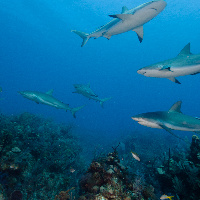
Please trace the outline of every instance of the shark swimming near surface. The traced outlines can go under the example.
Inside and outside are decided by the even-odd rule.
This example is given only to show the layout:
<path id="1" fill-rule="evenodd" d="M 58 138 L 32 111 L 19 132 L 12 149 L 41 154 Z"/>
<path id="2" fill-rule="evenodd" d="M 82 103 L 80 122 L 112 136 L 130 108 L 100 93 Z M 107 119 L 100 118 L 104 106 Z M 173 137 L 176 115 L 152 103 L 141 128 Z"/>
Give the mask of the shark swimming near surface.
<path id="1" fill-rule="evenodd" d="M 90 84 L 75 84 L 73 85 L 76 90 L 76 91 L 72 93 L 75 93 L 82 94 L 84 96 L 90 99 L 92 99 L 96 101 L 96 102 L 100 102 L 100 105 L 103 107 L 104 102 L 111 99 L 111 97 L 109 98 L 100 99 L 91 89 L 90 86 Z"/>
<path id="2" fill-rule="evenodd" d="M 94 37 L 95 39 L 100 37 L 104 37 L 108 39 L 109 39 L 114 35 L 120 34 L 132 30 L 136 32 L 138 36 L 140 42 L 142 42 L 143 38 L 143 25 L 148 22 L 159 14 L 166 7 L 167 3 L 163 0 L 155 0 L 148 2 L 141 5 L 135 8 L 129 10 L 125 5 L 122 9 L 122 10 L 121 14 L 109 15 L 110 17 L 115 18 L 105 25 L 91 33 L 90 34 L 82 32 L 76 30 L 72 30 L 72 33 L 73 32 L 80 36 L 83 40 L 81 47 L 83 47 L 87 42 L 90 38 Z"/>
<path id="3" fill-rule="evenodd" d="M 52 96 L 53 90 L 51 90 L 45 93 L 34 91 L 22 91 L 18 92 L 20 94 L 24 97 L 30 100 L 34 101 L 38 104 L 43 104 L 48 105 L 54 107 L 58 109 L 63 109 L 67 111 L 67 110 L 71 111 L 72 114 L 75 119 L 76 117 L 75 113 L 84 107 L 85 106 L 82 106 L 74 108 L 70 108 L 69 105 L 70 104 L 65 104 L 62 102 L 58 100 Z"/>
<path id="4" fill-rule="evenodd" d="M 199 133 L 200 131 L 200 119 L 191 116 L 185 115 L 181 112 L 181 106 L 182 102 L 178 101 L 167 111 L 163 111 L 151 112 L 140 114 L 132 117 L 132 119 L 136 121 L 140 124 L 148 127 L 160 129 L 164 129 L 171 134 L 181 139 L 172 132 L 172 130 L 187 131 L 189 131 Z"/>
<path id="5" fill-rule="evenodd" d="M 190 43 L 188 43 L 181 51 L 178 55 L 178 56 L 172 59 L 167 60 L 142 68 L 136 72 L 139 74 L 141 74 L 147 77 L 167 78 L 168 79 L 176 83 L 180 84 L 180 83 L 176 78 L 176 77 L 188 75 L 195 75 L 199 73 L 200 73 L 200 54 L 196 55 L 193 55 L 190 51 Z"/>

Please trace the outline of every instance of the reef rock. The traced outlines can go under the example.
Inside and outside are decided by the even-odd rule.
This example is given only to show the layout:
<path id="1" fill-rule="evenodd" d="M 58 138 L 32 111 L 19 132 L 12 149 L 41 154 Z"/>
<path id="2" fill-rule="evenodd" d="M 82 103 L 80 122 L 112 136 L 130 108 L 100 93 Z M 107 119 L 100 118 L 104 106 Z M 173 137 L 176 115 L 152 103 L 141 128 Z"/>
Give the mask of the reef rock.
<path id="1" fill-rule="evenodd" d="M 127 168 L 120 163 L 116 149 L 114 149 L 114 152 L 108 154 L 106 158 L 102 158 L 96 161 L 93 161 L 85 175 L 84 175 L 80 181 L 80 187 L 81 189 L 80 194 L 81 194 L 78 200 L 115 200 L 131 200 L 131 198 L 138 199 L 142 199 L 144 191 L 147 191 L 146 186 L 145 190 L 140 186 L 141 190 L 137 189 L 140 187 L 137 184 L 135 189 L 134 186 L 134 181 L 129 181 L 128 175 Z M 147 199 L 153 196 L 149 196 L 143 199 Z"/>

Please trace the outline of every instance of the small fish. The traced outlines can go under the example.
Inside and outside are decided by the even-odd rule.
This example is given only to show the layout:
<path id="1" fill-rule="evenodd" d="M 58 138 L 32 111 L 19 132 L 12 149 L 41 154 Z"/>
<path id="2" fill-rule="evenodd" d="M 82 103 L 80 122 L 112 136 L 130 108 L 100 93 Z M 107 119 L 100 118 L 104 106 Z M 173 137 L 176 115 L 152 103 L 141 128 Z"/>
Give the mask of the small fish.
<path id="1" fill-rule="evenodd" d="M 17 165 L 13 164 L 11 166 L 10 164 L 10 169 L 17 170 L 19 167 Z"/>
<path id="2" fill-rule="evenodd" d="M 168 196 L 164 194 L 164 196 L 163 194 L 160 198 L 161 200 L 168 199 L 172 200 L 172 197 L 175 197 L 173 196 Z"/>
<path id="3" fill-rule="evenodd" d="M 75 172 L 75 169 L 71 168 L 70 167 L 70 172 L 73 173 Z"/>
<path id="4" fill-rule="evenodd" d="M 135 153 L 131 151 L 131 153 L 133 157 L 134 158 L 139 161 L 140 161 L 140 160 L 139 156 Z"/>

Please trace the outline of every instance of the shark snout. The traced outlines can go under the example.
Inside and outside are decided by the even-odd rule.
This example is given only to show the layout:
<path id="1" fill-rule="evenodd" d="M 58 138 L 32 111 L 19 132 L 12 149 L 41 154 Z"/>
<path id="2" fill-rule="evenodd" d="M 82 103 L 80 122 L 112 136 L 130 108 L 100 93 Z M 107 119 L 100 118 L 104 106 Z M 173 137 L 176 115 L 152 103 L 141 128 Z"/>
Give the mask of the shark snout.
<path id="1" fill-rule="evenodd" d="M 132 119 L 138 122 L 142 119 L 136 116 L 134 116 L 130 118 L 132 118 Z"/>
<path id="2" fill-rule="evenodd" d="M 160 12 L 166 7 L 167 3 L 163 0 L 154 0 L 153 2 L 152 0 L 152 5 L 151 9 L 153 9 L 158 12 Z"/>
<path id="3" fill-rule="evenodd" d="M 28 95 L 28 93 L 24 91 L 18 91 L 18 93 L 24 97 L 27 97 Z"/>
<path id="4" fill-rule="evenodd" d="M 16 92 L 22 95 L 25 94 L 21 91 Z"/>
<path id="5" fill-rule="evenodd" d="M 136 72 L 139 74 L 143 75 L 147 72 L 145 70 L 141 69 Z"/>

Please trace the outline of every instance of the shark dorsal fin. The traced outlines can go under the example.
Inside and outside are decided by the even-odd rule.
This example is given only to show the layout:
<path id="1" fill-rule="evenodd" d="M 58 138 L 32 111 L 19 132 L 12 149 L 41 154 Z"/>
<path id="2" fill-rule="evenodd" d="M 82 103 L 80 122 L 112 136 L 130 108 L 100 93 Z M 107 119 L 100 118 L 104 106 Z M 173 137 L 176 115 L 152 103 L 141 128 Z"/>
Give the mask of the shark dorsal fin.
<path id="1" fill-rule="evenodd" d="M 169 112 L 177 112 L 181 113 L 181 107 L 182 101 L 179 101 L 175 103 L 169 110 Z"/>
<path id="2" fill-rule="evenodd" d="M 48 91 L 47 90 L 46 94 L 51 95 L 53 94 L 53 89 L 52 89 Z"/>
<path id="3" fill-rule="evenodd" d="M 89 83 L 87 85 L 90 89 L 90 83 Z"/>
<path id="4" fill-rule="evenodd" d="M 128 9 L 125 5 L 124 7 L 123 5 L 121 14 L 123 14 L 128 11 Z"/>
<path id="5" fill-rule="evenodd" d="M 180 56 L 185 55 L 190 55 L 191 54 L 190 49 L 190 43 L 188 43 L 181 51 L 178 55 L 178 56 L 182 55 Z"/>

